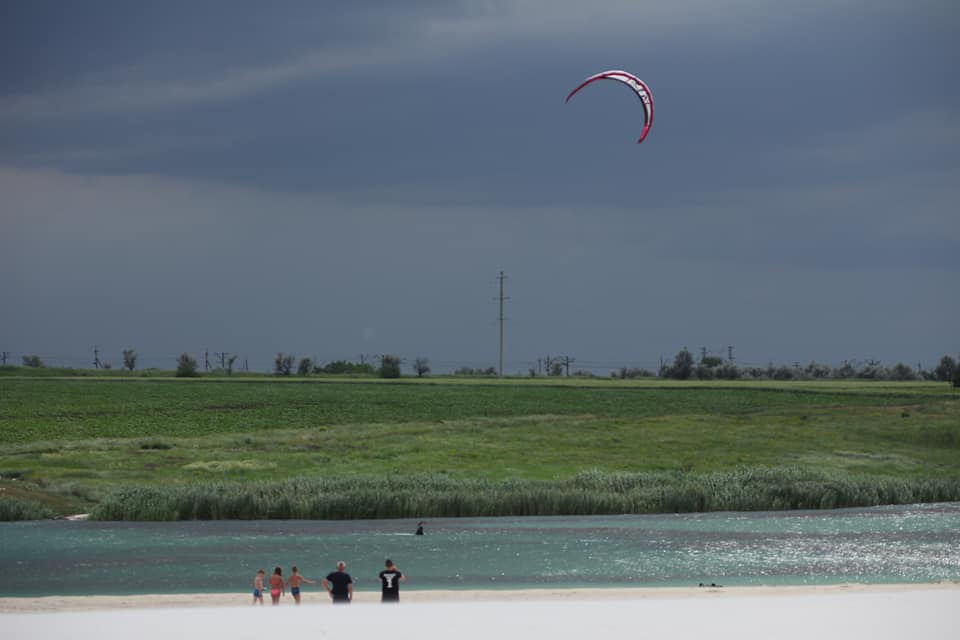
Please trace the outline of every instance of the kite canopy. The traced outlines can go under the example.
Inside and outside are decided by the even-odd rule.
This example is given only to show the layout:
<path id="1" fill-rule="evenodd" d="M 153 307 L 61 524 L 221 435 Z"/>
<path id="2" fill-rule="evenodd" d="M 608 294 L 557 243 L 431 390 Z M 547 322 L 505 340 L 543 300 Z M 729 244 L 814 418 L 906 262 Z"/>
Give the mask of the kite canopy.
<path id="1" fill-rule="evenodd" d="M 566 97 L 567 103 L 575 94 L 588 85 L 598 80 L 604 79 L 615 80 L 623 83 L 630 87 L 638 97 L 643 107 L 644 115 L 644 124 L 637 143 L 642 143 L 648 133 L 653 121 L 654 109 L 651 91 L 645 83 L 633 74 L 620 70 L 609 70 L 588 77 Z"/>

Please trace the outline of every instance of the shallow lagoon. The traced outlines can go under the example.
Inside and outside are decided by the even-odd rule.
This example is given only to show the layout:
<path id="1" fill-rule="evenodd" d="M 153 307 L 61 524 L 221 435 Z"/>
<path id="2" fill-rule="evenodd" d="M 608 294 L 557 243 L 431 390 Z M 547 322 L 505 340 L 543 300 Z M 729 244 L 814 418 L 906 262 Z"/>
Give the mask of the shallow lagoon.
<path id="1" fill-rule="evenodd" d="M 692 586 L 714 583 L 728 585 L 806 585 L 844 583 L 915 583 L 960 579 L 960 503 L 841 510 L 663 515 L 440 519 L 427 521 L 425 536 L 414 536 L 415 520 L 317 521 L 201 521 L 169 523 L 131 523 L 50 521 L 0 524 L 0 569 L 7 578 L 0 586 L 0 596 L 89 595 L 164 593 L 216 593 L 247 590 L 257 569 L 281 566 L 285 576 L 295 563 L 307 578 L 321 578 L 342 558 L 361 590 L 378 590 L 376 575 L 388 556 L 409 576 L 404 589 L 504 589 L 557 587 Z"/>

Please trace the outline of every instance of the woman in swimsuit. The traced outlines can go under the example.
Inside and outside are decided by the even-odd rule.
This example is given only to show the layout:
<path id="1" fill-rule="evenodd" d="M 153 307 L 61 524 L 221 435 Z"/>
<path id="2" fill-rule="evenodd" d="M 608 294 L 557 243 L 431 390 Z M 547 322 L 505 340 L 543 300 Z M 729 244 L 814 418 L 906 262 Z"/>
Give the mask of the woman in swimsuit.
<path id="1" fill-rule="evenodd" d="M 287 583 L 291 589 L 291 594 L 293 595 L 296 605 L 300 605 L 300 587 L 301 583 L 311 584 L 315 584 L 315 582 L 300 575 L 296 566 L 292 566 L 292 574 Z"/>
<path id="2" fill-rule="evenodd" d="M 258 604 L 263 605 L 263 588 L 264 590 L 263 580 L 265 573 L 263 569 L 259 569 L 254 580 L 253 593 L 253 600 L 252 604 Z"/>
<path id="3" fill-rule="evenodd" d="M 283 593 L 285 593 L 285 585 L 282 576 L 282 571 L 280 567 L 276 567 L 269 580 L 270 592 L 273 606 L 279 604 L 280 598 Z"/>

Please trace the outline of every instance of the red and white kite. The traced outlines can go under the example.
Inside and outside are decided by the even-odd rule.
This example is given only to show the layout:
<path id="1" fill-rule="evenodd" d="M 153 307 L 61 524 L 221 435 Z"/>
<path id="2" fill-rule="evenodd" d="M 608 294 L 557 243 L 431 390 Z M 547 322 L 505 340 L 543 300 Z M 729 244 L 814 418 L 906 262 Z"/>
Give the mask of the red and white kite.
<path id="1" fill-rule="evenodd" d="M 653 121 L 654 110 L 652 94 L 648 86 L 636 76 L 628 72 L 620 70 L 608 70 L 589 77 L 573 90 L 566 98 L 567 102 L 580 90 L 595 81 L 603 79 L 615 80 L 624 83 L 633 90 L 640 100 L 644 110 L 644 123 L 637 144 L 642 143 L 649 131 Z"/>

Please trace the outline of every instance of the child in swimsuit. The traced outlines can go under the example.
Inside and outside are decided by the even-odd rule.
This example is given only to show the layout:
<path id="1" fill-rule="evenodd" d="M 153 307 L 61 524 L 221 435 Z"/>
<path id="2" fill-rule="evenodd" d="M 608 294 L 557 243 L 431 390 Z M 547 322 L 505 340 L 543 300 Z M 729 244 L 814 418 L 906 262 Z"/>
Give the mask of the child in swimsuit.
<path id="1" fill-rule="evenodd" d="M 315 582 L 300 575 L 296 566 L 292 566 L 292 574 L 287 583 L 291 589 L 291 594 L 293 595 L 296 605 L 300 605 L 300 587 L 301 583 L 311 584 L 315 584 Z"/>
<path id="2" fill-rule="evenodd" d="M 263 605 L 263 580 L 265 573 L 263 569 L 259 569 L 254 580 L 253 593 L 253 600 L 252 604 L 258 604 Z"/>
<path id="3" fill-rule="evenodd" d="M 276 567 L 269 580 L 270 592 L 273 606 L 279 604 L 280 598 L 283 593 L 285 593 L 285 584 L 282 575 L 282 571 L 280 567 Z"/>

